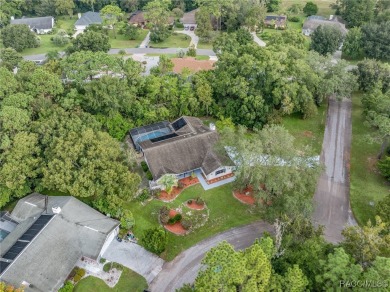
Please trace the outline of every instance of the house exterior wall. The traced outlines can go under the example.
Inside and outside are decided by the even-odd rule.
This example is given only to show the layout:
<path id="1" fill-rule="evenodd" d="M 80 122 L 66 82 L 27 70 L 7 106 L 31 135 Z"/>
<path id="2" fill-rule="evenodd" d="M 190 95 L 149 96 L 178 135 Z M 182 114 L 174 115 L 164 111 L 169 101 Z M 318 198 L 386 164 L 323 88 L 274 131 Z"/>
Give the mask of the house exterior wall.
<path id="1" fill-rule="evenodd" d="M 77 25 L 75 26 L 76 30 L 85 30 L 87 27 L 87 25 Z"/>
<path id="2" fill-rule="evenodd" d="M 52 31 L 52 29 L 32 29 L 32 31 L 38 34 L 44 34 L 48 33 Z"/>
<path id="3" fill-rule="evenodd" d="M 205 174 L 206 179 L 209 180 L 217 178 L 231 173 L 234 171 L 234 167 L 230 166 L 222 166 L 214 171 L 208 175 L 206 176 Z M 217 172 L 221 172 L 219 173 L 217 175 Z M 224 172 L 221 171 L 225 170 L 224 171 Z"/>
<path id="4" fill-rule="evenodd" d="M 108 235 L 104 244 L 99 254 L 98 259 L 101 255 L 105 254 L 104 253 L 107 249 L 110 244 L 118 234 L 119 232 L 119 226 L 117 226 L 114 230 L 113 229 L 109 235 Z"/>

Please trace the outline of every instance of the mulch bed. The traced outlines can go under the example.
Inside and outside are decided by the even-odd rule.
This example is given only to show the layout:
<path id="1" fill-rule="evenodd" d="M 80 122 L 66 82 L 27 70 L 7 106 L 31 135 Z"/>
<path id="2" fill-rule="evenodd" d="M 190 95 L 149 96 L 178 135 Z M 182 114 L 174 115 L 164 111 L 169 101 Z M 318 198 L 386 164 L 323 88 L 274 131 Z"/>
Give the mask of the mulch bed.
<path id="1" fill-rule="evenodd" d="M 175 224 L 168 224 L 164 225 L 164 228 L 169 231 L 177 235 L 185 235 L 187 232 L 186 228 L 185 230 L 184 228 L 180 222 L 176 222 Z M 169 213 L 169 217 L 172 218 L 177 214 L 179 213 L 172 209 L 171 209 Z"/>
<path id="2" fill-rule="evenodd" d="M 224 180 L 234 176 L 234 173 L 229 173 L 231 174 L 224 175 L 220 177 L 209 180 L 208 180 L 203 176 L 205 179 L 207 184 L 212 184 L 216 182 Z"/>
<path id="3" fill-rule="evenodd" d="M 186 206 L 191 209 L 196 210 L 201 210 L 205 209 L 205 204 L 197 204 L 194 199 L 190 205 L 187 200 L 186 205 Z"/>
<path id="4" fill-rule="evenodd" d="M 233 191 L 233 196 L 241 202 L 245 204 L 254 205 L 256 202 L 255 198 L 253 196 L 253 187 L 249 186 L 243 190 L 237 190 Z"/>
<path id="5" fill-rule="evenodd" d="M 174 200 L 184 189 L 192 185 L 200 183 L 197 177 L 193 178 L 191 177 L 187 177 L 179 180 L 179 184 L 183 185 L 183 187 L 182 188 L 178 187 L 173 187 L 173 188 L 170 194 L 165 191 L 161 191 L 159 195 L 159 199 L 165 202 L 169 202 Z"/>

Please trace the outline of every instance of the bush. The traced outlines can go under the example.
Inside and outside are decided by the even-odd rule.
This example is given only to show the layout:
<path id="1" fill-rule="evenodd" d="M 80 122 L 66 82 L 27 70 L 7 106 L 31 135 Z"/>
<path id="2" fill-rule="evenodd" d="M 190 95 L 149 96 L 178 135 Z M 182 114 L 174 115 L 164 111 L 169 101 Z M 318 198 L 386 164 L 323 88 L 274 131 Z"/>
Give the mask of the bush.
<path id="1" fill-rule="evenodd" d="M 182 50 L 178 51 L 180 52 L 176 52 L 178 53 L 176 54 L 178 58 L 184 58 L 185 54 L 186 53 Z"/>
<path id="2" fill-rule="evenodd" d="M 146 176 L 148 180 L 153 180 L 153 177 L 149 169 L 146 173 Z"/>
<path id="3" fill-rule="evenodd" d="M 54 45 L 61 47 L 64 46 L 70 42 L 69 37 L 66 35 L 62 35 L 58 34 L 51 38 L 51 40 Z"/>
<path id="4" fill-rule="evenodd" d="M 192 199 L 191 199 L 187 201 L 188 204 L 192 204 L 193 200 L 192 202 Z"/>
<path id="5" fill-rule="evenodd" d="M 292 16 L 288 18 L 289 21 L 294 22 L 300 22 L 300 18 L 297 16 Z"/>
<path id="6" fill-rule="evenodd" d="M 101 257 L 99 261 L 102 265 L 103 264 L 106 262 L 106 259 L 102 257 L 102 259 Z"/>
<path id="7" fill-rule="evenodd" d="M 74 290 L 74 286 L 72 282 L 68 281 L 67 281 L 63 287 L 58 290 L 58 292 L 72 292 Z"/>
<path id="8" fill-rule="evenodd" d="M 150 194 L 148 189 L 143 189 L 141 193 L 137 198 L 138 201 L 142 202 L 146 200 L 150 197 Z"/>
<path id="9" fill-rule="evenodd" d="M 164 206 L 160 208 L 159 214 L 160 222 L 163 224 L 167 224 L 170 218 L 169 217 L 169 209 L 165 206 Z"/>
<path id="10" fill-rule="evenodd" d="M 145 161 L 141 161 L 141 166 L 144 172 L 147 172 L 149 169 L 147 163 Z"/>
<path id="11" fill-rule="evenodd" d="M 77 274 L 73 277 L 73 281 L 76 283 L 80 281 L 81 280 L 81 276 Z"/>
<path id="12" fill-rule="evenodd" d="M 81 268 L 79 268 L 76 274 L 77 276 L 78 274 L 81 278 L 85 276 L 86 272 L 85 269 Z"/>
<path id="13" fill-rule="evenodd" d="M 201 197 L 197 197 L 196 199 L 196 203 L 199 205 L 204 205 L 204 201 Z"/>
<path id="14" fill-rule="evenodd" d="M 147 229 L 144 233 L 144 234 L 140 241 L 145 248 L 150 251 L 157 254 L 158 255 L 162 253 L 166 248 L 167 242 L 167 236 L 166 231 L 161 228 L 157 227 L 155 228 Z"/>
<path id="15" fill-rule="evenodd" d="M 127 25 L 125 29 L 125 33 L 124 33 L 130 40 L 134 40 L 137 39 L 140 34 L 140 29 L 138 27 L 131 25 Z"/>
<path id="16" fill-rule="evenodd" d="M 122 267 L 124 266 L 118 263 L 114 262 L 113 264 L 112 262 L 112 268 L 114 268 L 118 270 L 122 271 L 124 267 Z"/>
<path id="17" fill-rule="evenodd" d="M 181 225 L 182 225 L 184 229 L 189 230 L 192 226 L 192 221 L 191 223 L 190 219 L 186 218 L 183 218 L 181 221 Z"/>
<path id="18" fill-rule="evenodd" d="M 182 188 L 181 189 L 185 187 L 184 183 L 182 181 L 178 181 L 178 188 Z"/>
<path id="19" fill-rule="evenodd" d="M 127 209 L 125 209 L 122 214 L 120 219 L 120 223 L 122 228 L 128 229 L 132 228 L 135 224 L 135 220 L 133 215 L 131 211 Z"/>
<path id="20" fill-rule="evenodd" d="M 181 221 L 182 217 L 182 215 L 180 214 L 176 214 L 174 217 L 170 218 L 169 217 L 168 224 L 172 225 L 176 223 L 177 222 Z"/>
<path id="21" fill-rule="evenodd" d="M 184 28 L 184 24 L 180 23 L 181 22 L 176 22 L 175 25 L 176 28 Z"/>
<path id="22" fill-rule="evenodd" d="M 111 268 L 111 263 L 106 263 L 103 267 L 103 271 L 105 272 L 109 272 Z"/>
<path id="23" fill-rule="evenodd" d="M 194 45 L 190 46 L 190 47 L 187 52 L 187 56 L 194 57 L 196 57 L 196 50 Z"/>

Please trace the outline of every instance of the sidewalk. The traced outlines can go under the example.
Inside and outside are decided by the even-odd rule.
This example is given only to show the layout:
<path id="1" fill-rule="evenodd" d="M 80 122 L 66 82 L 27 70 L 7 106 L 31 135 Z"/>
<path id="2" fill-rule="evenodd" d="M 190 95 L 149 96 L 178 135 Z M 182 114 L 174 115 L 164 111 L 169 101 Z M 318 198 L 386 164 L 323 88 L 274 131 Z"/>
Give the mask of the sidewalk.
<path id="1" fill-rule="evenodd" d="M 253 39 L 259 46 L 264 47 L 266 46 L 266 43 L 257 36 L 255 32 L 252 32 Z"/>
<path id="2" fill-rule="evenodd" d="M 139 47 L 140 48 L 147 48 L 148 45 L 150 41 L 150 33 L 149 31 L 145 38 L 141 43 Z"/>

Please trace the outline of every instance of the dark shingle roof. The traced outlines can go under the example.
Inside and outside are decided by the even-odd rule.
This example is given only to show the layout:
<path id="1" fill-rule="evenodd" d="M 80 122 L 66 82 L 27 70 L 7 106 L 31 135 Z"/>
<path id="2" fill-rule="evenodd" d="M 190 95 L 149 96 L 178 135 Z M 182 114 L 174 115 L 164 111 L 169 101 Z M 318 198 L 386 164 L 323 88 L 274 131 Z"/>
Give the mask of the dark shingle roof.
<path id="1" fill-rule="evenodd" d="M 145 23 L 144 13 L 141 11 L 138 11 L 134 12 L 131 16 L 129 20 L 129 23 L 139 24 L 140 23 Z"/>
<path id="2" fill-rule="evenodd" d="M 100 16 L 100 13 L 96 12 L 92 12 L 91 11 L 84 13 L 81 17 L 81 18 L 76 21 L 75 25 L 84 25 L 97 24 L 101 24 L 102 22 L 102 20 Z"/>
<path id="3" fill-rule="evenodd" d="M 53 28 L 53 20 L 52 22 L 53 17 L 52 16 L 49 16 L 45 17 L 27 18 L 17 19 L 11 20 L 10 24 L 24 24 L 28 25 L 31 29 L 49 29 Z"/>
<path id="4" fill-rule="evenodd" d="M 184 13 L 183 17 L 179 20 L 184 24 L 196 24 L 195 13 L 200 9 L 194 9 L 194 10 Z"/>
<path id="5" fill-rule="evenodd" d="M 177 120 L 170 125 L 173 125 L 177 121 L 184 119 L 187 123 L 174 132 L 179 135 L 168 139 L 152 143 L 150 140 L 144 141 L 139 144 L 141 147 L 154 179 L 157 180 L 165 174 L 178 174 L 200 168 L 202 168 L 206 175 L 220 167 L 225 165 L 224 157 L 221 157 L 214 152 L 214 146 L 218 140 L 218 135 L 216 131 L 212 131 L 207 127 L 197 118 L 185 116 Z"/>

